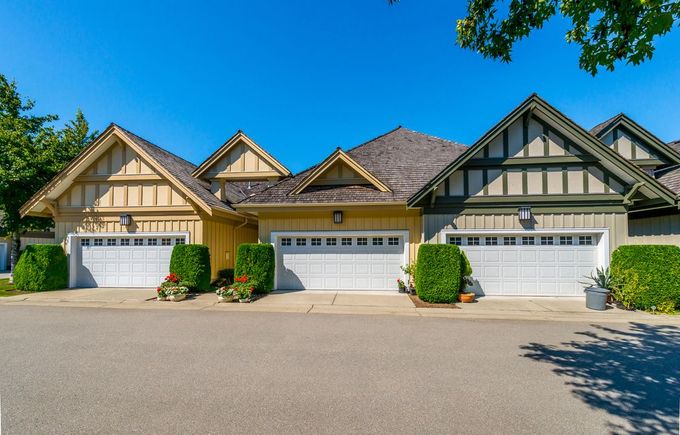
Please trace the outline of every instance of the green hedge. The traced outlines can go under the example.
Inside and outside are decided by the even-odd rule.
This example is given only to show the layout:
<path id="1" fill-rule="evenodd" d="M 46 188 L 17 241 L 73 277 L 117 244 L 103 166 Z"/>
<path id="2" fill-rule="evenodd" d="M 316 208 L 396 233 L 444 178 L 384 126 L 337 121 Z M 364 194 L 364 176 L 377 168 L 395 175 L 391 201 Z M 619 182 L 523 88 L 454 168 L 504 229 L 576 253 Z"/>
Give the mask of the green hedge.
<path id="1" fill-rule="evenodd" d="M 210 285 L 211 277 L 210 255 L 208 246 L 197 244 L 185 244 L 181 245 L 175 245 L 173 249 L 170 264 L 170 272 L 178 275 L 184 284 L 192 290 L 206 291 L 211 289 Z"/>
<path id="2" fill-rule="evenodd" d="M 649 310 L 652 306 L 663 307 L 665 311 L 680 308 L 680 247 L 669 245 L 624 245 L 613 252 L 610 268 L 614 283 L 613 294 L 614 298 L 628 307 Z"/>
<path id="3" fill-rule="evenodd" d="M 256 282 L 255 292 L 260 293 L 267 293 L 271 291 L 274 285 L 275 263 L 275 256 L 274 247 L 269 244 L 241 244 L 238 248 L 234 276 L 238 277 L 245 275 Z"/>
<path id="4" fill-rule="evenodd" d="M 463 260 L 458 246 L 445 244 L 422 244 L 418 251 L 416 277 L 416 291 L 419 298 L 425 302 L 436 303 L 452 303 L 456 301 L 462 280 Z"/>
<path id="5" fill-rule="evenodd" d="M 67 258 L 61 245 L 28 245 L 19 259 L 14 270 L 14 280 L 16 288 L 23 291 L 38 291 L 62 289 L 68 287 L 68 273 Z"/>

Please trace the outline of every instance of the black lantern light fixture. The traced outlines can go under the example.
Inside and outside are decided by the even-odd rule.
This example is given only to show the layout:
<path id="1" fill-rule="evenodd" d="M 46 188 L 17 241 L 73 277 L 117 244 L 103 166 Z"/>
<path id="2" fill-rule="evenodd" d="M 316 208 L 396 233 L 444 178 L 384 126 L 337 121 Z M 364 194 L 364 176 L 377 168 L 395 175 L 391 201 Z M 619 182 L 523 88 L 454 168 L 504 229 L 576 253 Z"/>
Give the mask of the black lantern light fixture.
<path id="1" fill-rule="evenodd" d="M 532 220 L 532 216 L 531 207 L 529 206 L 522 206 L 518 208 L 518 214 L 519 220 L 523 222 L 530 221 Z"/>
<path id="2" fill-rule="evenodd" d="M 121 215 L 120 216 L 120 225 L 126 227 L 124 226 L 129 226 L 131 223 L 131 216 L 128 214 L 123 214 Z"/>
<path id="3" fill-rule="evenodd" d="M 341 211 L 334 211 L 333 214 L 333 220 L 334 224 L 341 224 L 343 221 L 343 212 Z"/>

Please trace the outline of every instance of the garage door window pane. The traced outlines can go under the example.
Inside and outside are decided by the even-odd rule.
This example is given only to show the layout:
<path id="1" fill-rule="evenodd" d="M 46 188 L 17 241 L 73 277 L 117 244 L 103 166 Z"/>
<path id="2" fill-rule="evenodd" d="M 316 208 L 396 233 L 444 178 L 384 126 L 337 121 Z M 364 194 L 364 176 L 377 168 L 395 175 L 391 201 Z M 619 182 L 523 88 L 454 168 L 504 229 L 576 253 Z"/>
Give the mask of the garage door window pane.
<path id="1" fill-rule="evenodd" d="M 389 237 L 388 240 L 388 245 L 391 246 L 398 246 L 399 244 L 399 238 L 397 237 Z"/>
<path id="2" fill-rule="evenodd" d="M 82 246 L 90 246 L 90 239 L 81 239 L 80 244 Z"/>
<path id="3" fill-rule="evenodd" d="M 449 244 L 458 245 L 458 246 L 462 245 L 462 237 L 456 236 L 449 236 L 448 241 Z"/>
<path id="4" fill-rule="evenodd" d="M 311 245 L 314 246 L 321 246 L 321 238 L 311 238 Z"/>
<path id="5" fill-rule="evenodd" d="M 126 238 L 122 239 L 120 245 L 123 246 L 130 246 L 130 239 Z"/>
<path id="6" fill-rule="evenodd" d="M 498 245 L 498 238 L 496 237 L 485 237 L 485 244 L 488 245 Z"/>
<path id="7" fill-rule="evenodd" d="M 507 236 L 503 238 L 503 244 L 507 246 L 513 246 L 517 244 L 516 237 Z"/>
<path id="8" fill-rule="evenodd" d="M 164 246 L 171 246 L 171 239 L 169 238 L 164 238 L 162 239 L 161 240 L 161 245 Z"/>
<path id="9" fill-rule="evenodd" d="M 149 240 L 148 238 L 147 245 L 150 246 L 157 246 L 158 242 L 158 240 L 154 238 L 150 238 Z"/>
<path id="10" fill-rule="evenodd" d="M 592 236 L 588 235 L 583 235 L 585 236 L 579 236 L 579 240 L 578 244 L 581 245 L 591 245 L 593 244 L 593 240 Z"/>
<path id="11" fill-rule="evenodd" d="M 281 241 L 281 246 L 291 246 L 291 243 L 292 239 L 290 238 L 282 238 Z"/>
<path id="12" fill-rule="evenodd" d="M 175 242 L 176 245 L 185 244 L 185 239 L 183 238 L 177 238 L 176 237 Z"/>
<path id="13" fill-rule="evenodd" d="M 384 242 L 382 237 L 378 237 L 380 238 L 372 238 L 372 245 L 375 246 L 382 246 Z"/>
<path id="14" fill-rule="evenodd" d="M 116 246 L 117 244 L 117 239 L 107 239 L 107 246 Z"/>
<path id="15" fill-rule="evenodd" d="M 307 242 L 306 238 L 296 238 L 296 246 L 306 246 Z"/>
<path id="16" fill-rule="evenodd" d="M 351 246 L 352 244 L 352 238 L 347 238 L 343 237 L 341 240 L 342 247 L 343 246 Z"/>
<path id="17" fill-rule="evenodd" d="M 329 246 L 336 246 L 337 244 L 337 239 L 335 238 L 327 238 L 326 241 L 326 245 Z"/>
<path id="18" fill-rule="evenodd" d="M 562 245 L 573 245 L 573 240 L 572 236 L 560 236 L 560 240 L 559 244 Z"/>
<path id="19" fill-rule="evenodd" d="M 94 239 L 94 246 L 103 246 L 103 239 Z"/>
<path id="20" fill-rule="evenodd" d="M 554 238 L 551 236 L 541 236 L 541 242 L 540 240 L 541 245 L 554 245 Z"/>
<path id="21" fill-rule="evenodd" d="M 535 238 L 532 236 L 522 236 L 522 245 L 535 245 Z"/>
<path id="22" fill-rule="evenodd" d="M 478 237 L 467 237 L 467 245 L 473 246 L 477 246 L 480 245 L 480 238 Z"/>
<path id="23" fill-rule="evenodd" d="M 135 238 L 134 241 L 134 246 L 142 246 L 143 244 L 143 239 L 139 238 Z"/>
<path id="24" fill-rule="evenodd" d="M 361 237 L 357 238 L 357 245 L 360 246 L 367 246 L 368 244 L 368 238 L 364 237 Z"/>

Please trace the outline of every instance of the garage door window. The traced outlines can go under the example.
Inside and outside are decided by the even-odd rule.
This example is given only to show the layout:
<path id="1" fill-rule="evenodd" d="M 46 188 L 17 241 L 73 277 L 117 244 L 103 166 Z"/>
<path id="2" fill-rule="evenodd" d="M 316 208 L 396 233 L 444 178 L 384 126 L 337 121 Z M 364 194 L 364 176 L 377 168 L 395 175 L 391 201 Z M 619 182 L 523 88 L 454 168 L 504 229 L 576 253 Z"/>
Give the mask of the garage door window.
<path id="1" fill-rule="evenodd" d="M 480 238 L 478 237 L 467 237 L 467 245 L 472 246 L 476 246 L 480 245 Z"/>
<path id="2" fill-rule="evenodd" d="M 185 244 L 186 240 L 183 238 L 179 238 L 175 239 L 175 245 Z"/>
<path id="3" fill-rule="evenodd" d="M 496 237 L 485 237 L 485 244 L 488 245 L 498 245 L 498 238 Z"/>
<path id="4" fill-rule="evenodd" d="M 372 238 L 372 245 L 375 246 L 382 246 L 383 244 L 383 238 L 379 237 L 381 238 Z"/>
<path id="5" fill-rule="evenodd" d="M 573 245 L 573 240 L 572 236 L 560 236 L 559 244 L 562 245 Z"/>
<path id="6" fill-rule="evenodd" d="M 583 236 L 579 236 L 579 240 L 578 244 L 581 245 L 591 245 L 593 244 L 593 240 L 592 236 L 588 235 L 581 235 Z"/>
<path id="7" fill-rule="evenodd" d="M 116 246 L 117 244 L 117 239 L 109 238 L 111 239 L 107 239 L 107 246 Z"/>
<path id="8" fill-rule="evenodd" d="M 326 245 L 329 246 L 336 246 L 337 244 L 337 239 L 335 238 L 327 238 L 326 241 Z"/>
<path id="9" fill-rule="evenodd" d="M 171 239 L 169 238 L 162 238 L 161 241 L 161 245 L 164 246 L 171 246 Z"/>
<path id="10" fill-rule="evenodd" d="M 321 246 L 321 238 L 311 238 L 311 246 Z"/>
<path id="11" fill-rule="evenodd" d="M 357 238 L 357 245 L 360 246 L 367 246 L 368 244 L 368 238 L 366 237 L 361 237 Z"/>
<path id="12" fill-rule="evenodd" d="M 281 241 L 281 246 L 291 246 L 291 243 L 292 239 L 290 238 L 282 238 Z"/>
<path id="13" fill-rule="evenodd" d="M 554 245 L 554 237 L 552 236 L 541 236 L 540 240 L 540 244 L 545 246 L 546 245 Z"/>
<path id="14" fill-rule="evenodd" d="M 103 239 L 97 238 L 98 239 L 94 239 L 94 246 L 103 246 Z"/>
<path id="15" fill-rule="evenodd" d="M 158 244 L 158 240 L 154 238 L 149 238 L 148 241 L 147 245 L 150 246 L 157 246 Z"/>
<path id="16" fill-rule="evenodd" d="M 90 246 L 90 239 L 81 239 L 80 241 L 80 245 L 83 246 Z"/>
<path id="17" fill-rule="evenodd" d="M 389 237 L 388 240 L 388 245 L 391 246 L 398 246 L 399 244 L 399 238 L 397 237 Z"/>
<path id="18" fill-rule="evenodd" d="M 121 241 L 120 245 L 123 246 L 130 246 L 130 239 L 128 238 L 122 238 Z"/>
<path id="19" fill-rule="evenodd" d="M 296 238 L 296 246 L 305 246 L 307 245 L 307 241 L 306 238 Z"/>
<path id="20" fill-rule="evenodd" d="M 448 243 L 451 244 L 459 246 L 462 245 L 462 238 L 458 236 L 449 236 L 448 239 Z"/>
<path id="21" fill-rule="evenodd" d="M 532 236 L 522 236 L 522 245 L 535 245 L 535 238 Z"/>
<path id="22" fill-rule="evenodd" d="M 341 240 L 341 245 L 344 246 L 352 246 L 352 238 L 344 237 Z"/>

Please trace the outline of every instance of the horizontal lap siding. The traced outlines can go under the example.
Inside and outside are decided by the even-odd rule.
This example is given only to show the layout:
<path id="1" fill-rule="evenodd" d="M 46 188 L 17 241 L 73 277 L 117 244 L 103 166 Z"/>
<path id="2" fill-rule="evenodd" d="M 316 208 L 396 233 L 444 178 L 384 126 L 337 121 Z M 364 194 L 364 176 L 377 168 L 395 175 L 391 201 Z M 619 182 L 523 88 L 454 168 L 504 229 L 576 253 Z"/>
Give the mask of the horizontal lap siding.
<path id="1" fill-rule="evenodd" d="M 334 224 L 332 212 L 274 213 L 260 214 L 258 218 L 259 222 L 259 238 L 262 243 L 271 243 L 270 233 L 282 231 L 359 231 L 382 230 L 405 230 L 409 232 L 409 255 L 412 262 L 416 256 L 418 247 L 422 239 L 422 221 L 418 210 L 404 210 L 392 212 L 343 211 L 343 224 Z"/>
<path id="2" fill-rule="evenodd" d="M 628 226 L 626 213 L 563 213 L 561 214 L 540 214 L 534 215 L 536 222 L 533 228 L 538 229 L 546 229 L 601 228 L 609 228 L 610 251 L 623 244 L 627 243 L 627 232 Z M 433 214 L 424 216 L 425 240 L 429 243 L 439 243 L 439 232 L 444 229 L 480 229 L 499 230 L 512 229 L 521 230 L 525 229 L 520 223 L 516 214 L 482 215 L 466 214 L 462 215 L 448 214 Z"/>

